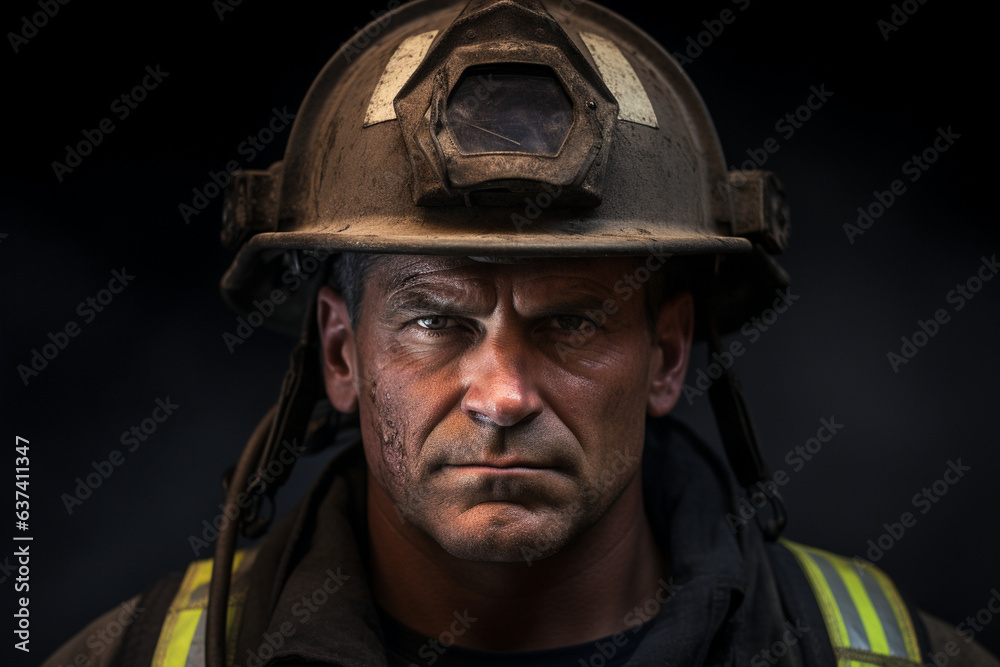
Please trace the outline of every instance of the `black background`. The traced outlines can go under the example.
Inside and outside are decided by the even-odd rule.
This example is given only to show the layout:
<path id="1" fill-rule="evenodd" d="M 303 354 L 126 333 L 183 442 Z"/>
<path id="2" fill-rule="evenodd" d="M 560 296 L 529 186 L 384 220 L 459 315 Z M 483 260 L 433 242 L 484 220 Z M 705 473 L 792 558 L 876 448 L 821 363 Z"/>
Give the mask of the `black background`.
<path id="1" fill-rule="evenodd" d="M 194 557 L 187 538 L 217 513 L 219 475 L 238 454 L 258 418 L 276 397 L 290 341 L 261 329 L 231 354 L 221 338 L 237 324 L 218 296 L 217 282 L 232 256 L 218 242 L 222 197 L 185 225 L 177 209 L 232 159 L 259 169 L 282 157 L 286 131 L 250 163 L 236 152 L 242 140 L 266 125 L 275 107 L 295 111 L 311 81 L 338 46 L 386 2 L 342 4 L 245 0 L 221 20 L 211 2 L 174 4 L 69 2 L 16 53 L 3 41 L 5 118 L 0 210 L 2 400 L 3 476 L 12 498 L 15 434 L 31 442 L 31 655 L 16 654 L 17 664 L 36 664 L 89 620 Z M 959 312 L 945 296 L 998 250 L 991 158 L 995 150 L 993 19 L 954 2 L 928 1 L 886 40 L 876 23 L 893 12 L 890 2 L 869 3 L 863 11 L 837 4 L 752 2 L 744 12 L 734 3 L 614 5 L 672 51 L 680 51 L 727 7 L 738 15 L 686 69 L 707 101 L 730 164 L 740 164 L 770 136 L 781 145 L 765 164 L 783 179 L 792 210 L 792 245 L 782 258 L 799 299 L 737 362 L 770 464 L 791 474 L 783 492 L 791 517 L 786 536 L 841 553 L 858 556 L 907 510 L 918 520 L 879 562 L 918 605 L 955 623 L 983 608 L 999 583 L 996 332 L 1000 281 L 990 282 Z M 61 498 L 116 448 L 121 433 L 150 415 L 156 398 L 168 398 L 181 407 L 69 516 Z M 50 165 L 108 115 L 114 99 L 140 82 L 148 65 L 170 74 L 74 171 L 58 182 Z M 852 245 L 842 227 L 896 178 L 907 182 L 906 193 Z M 885 356 L 940 307 L 953 318 L 896 374 Z M 82 332 L 25 387 L 16 370 L 72 319 L 82 324 Z M 83 325 L 76 305 L 106 286 L 113 270 L 124 267 L 137 277 L 92 323 Z M 951 127 L 961 138 L 914 184 L 902 172 L 902 163 L 931 145 L 939 128 Z M 973 469 L 924 515 L 910 500 L 958 458 Z M 845 426 L 801 471 L 792 472 L 784 453 L 808 440 L 829 416 Z M 790 140 L 775 131 L 775 122 L 805 102 L 814 84 L 834 94 Z M 704 397 L 677 410 L 706 437 L 717 439 Z M 39 9 L 35 2 L 8 2 L 0 23 L 6 35 Z M 1000 621 L 994 620 L 978 638 L 1000 652 Z M 3 580 L 6 622 L 13 630 L 13 580 Z M 301 463 L 295 487 L 308 481 L 320 462 Z M 16 534 L 12 516 L 0 532 L 0 542 Z"/>

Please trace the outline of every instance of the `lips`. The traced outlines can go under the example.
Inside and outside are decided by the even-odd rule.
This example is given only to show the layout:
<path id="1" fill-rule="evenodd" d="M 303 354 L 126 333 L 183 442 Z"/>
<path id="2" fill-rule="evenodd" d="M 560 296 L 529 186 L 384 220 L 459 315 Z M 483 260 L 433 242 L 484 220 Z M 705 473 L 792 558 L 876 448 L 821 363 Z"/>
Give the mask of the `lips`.
<path id="1" fill-rule="evenodd" d="M 472 467 L 502 469 L 510 469 L 514 468 L 529 469 L 547 469 L 557 467 L 548 462 L 540 461 L 534 461 L 523 459 L 508 458 L 504 459 L 500 459 L 476 461 L 457 463 L 446 463 L 445 466 L 462 467 Z"/>

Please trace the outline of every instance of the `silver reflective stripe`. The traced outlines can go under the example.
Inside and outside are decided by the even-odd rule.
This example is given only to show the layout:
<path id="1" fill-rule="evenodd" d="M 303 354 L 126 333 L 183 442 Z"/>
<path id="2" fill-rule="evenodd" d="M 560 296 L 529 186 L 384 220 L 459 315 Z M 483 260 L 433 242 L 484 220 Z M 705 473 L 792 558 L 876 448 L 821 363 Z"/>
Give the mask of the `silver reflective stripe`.
<path id="1" fill-rule="evenodd" d="M 593 58 L 603 80 L 619 103 L 619 119 L 633 122 L 657 128 L 658 122 L 650 100 L 634 69 L 617 46 L 611 41 L 593 33 L 581 32 L 580 35 Z"/>
<path id="2" fill-rule="evenodd" d="M 814 552 L 807 552 L 809 556 L 821 571 L 833 595 L 847 629 L 850 647 L 865 650 L 872 650 L 860 615 L 843 581 L 833 565 L 825 556 Z"/>
<path id="3" fill-rule="evenodd" d="M 368 107 L 363 127 L 397 118 L 392 102 L 402 87 L 423 60 L 438 31 L 435 30 L 407 37 L 399 46 L 390 58 L 376 86 Z"/>
<path id="4" fill-rule="evenodd" d="M 883 630 L 885 634 L 890 654 L 905 659 L 909 658 L 905 640 L 897 618 L 890 602 L 874 576 L 865 570 L 858 568 L 858 574 L 871 601 L 882 623 Z"/>
<path id="5" fill-rule="evenodd" d="M 204 559 L 191 563 L 165 617 L 153 658 L 152 667 L 204 667 L 206 635 L 206 613 L 212 570 L 212 559 Z M 227 615 L 227 659 L 232 660 L 242 614 L 242 609 L 249 583 L 246 576 L 254 561 L 257 552 L 256 547 L 246 550 L 238 550 L 234 556 Z"/>
<path id="6" fill-rule="evenodd" d="M 801 567 L 814 593 L 824 620 L 839 667 L 860 667 L 864 665 L 920 665 L 920 647 L 909 611 L 892 582 L 881 570 L 856 558 L 853 560 L 781 538 L 780 543 L 792 552 Z"/>
<path id="7" fill-rule="evenodd" d="M 183 667 L 205 667 L 206 622 L 207 614 L 202 613 L 197 624 L 194 636 L 191 641 L 190 647 Z"/>

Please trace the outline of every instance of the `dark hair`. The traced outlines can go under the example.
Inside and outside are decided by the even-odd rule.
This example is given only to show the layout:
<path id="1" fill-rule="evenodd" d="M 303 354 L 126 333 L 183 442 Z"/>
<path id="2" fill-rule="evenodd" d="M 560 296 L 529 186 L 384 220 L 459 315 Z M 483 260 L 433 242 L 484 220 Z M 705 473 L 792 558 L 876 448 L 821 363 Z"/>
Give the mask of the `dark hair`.
<path id="1" fill-rule="evenodd" d="M 330 275 L 329 286 L 340 294 L 344 300 L 351 322 L 352 328 L 357 330 L 364 292 L 365 283 L 378 255 L 368 253 L 344 252 L 333 258 L 333 265 Z"/>

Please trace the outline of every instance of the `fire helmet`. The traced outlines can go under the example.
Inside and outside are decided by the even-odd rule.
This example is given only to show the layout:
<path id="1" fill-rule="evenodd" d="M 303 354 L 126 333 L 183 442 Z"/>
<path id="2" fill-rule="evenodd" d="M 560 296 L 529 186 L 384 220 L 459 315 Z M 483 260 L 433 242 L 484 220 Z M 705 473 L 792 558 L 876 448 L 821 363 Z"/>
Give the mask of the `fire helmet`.
<path id="1" fill-rule="evenodd" d="M 780 182 L 768 171 L 728 171 L 714 127 L 697 91 L 675 60 L 648 35 L 612 11 L 583 0 L 416 0 L 382 14 L 337 51 L 312 84 L 296 116 L 283 159 L 267 169 L 238 172 L 227 192 L 222 240 L 239 251 L 222 281 L 223 297 L 240 312 L 249 313 L 277 289 L 289 300 L 267 320 L 267 326 L 297 334 L 310 309 L 321 260 L 341 251 L 486 256 L 582 256 L 659 255 L 699 273 L 694 288 L 719 332 L 733 331 L 773 300 L 774 290 L 787 284 L 787 277 L 769 255 L 783 250 L 788 235 L 787 212 Z"/>

